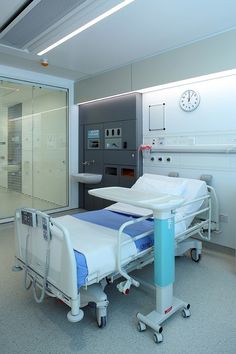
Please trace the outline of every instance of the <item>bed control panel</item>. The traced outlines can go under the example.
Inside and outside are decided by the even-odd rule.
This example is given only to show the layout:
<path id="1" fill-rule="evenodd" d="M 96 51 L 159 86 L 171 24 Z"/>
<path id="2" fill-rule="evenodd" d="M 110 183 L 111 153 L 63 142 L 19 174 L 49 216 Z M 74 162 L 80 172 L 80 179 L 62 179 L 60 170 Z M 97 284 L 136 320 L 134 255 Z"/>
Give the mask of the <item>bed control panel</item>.
<path id="1" fill-rule="evenodd" d="M 48 241 L 51 237 L 49 224 L 49 220 L 45 217 L 42 217 L 42 222 L 43 236 L 46 241 Z"/>
<path id="2" fill-rule="evenodd" d="M 37 225 L 37 218 L 36 213 L 24 210 L 22 210 L 21 213 L 21 218 L 22 224 L 32 227 L 36 227 Z"/>

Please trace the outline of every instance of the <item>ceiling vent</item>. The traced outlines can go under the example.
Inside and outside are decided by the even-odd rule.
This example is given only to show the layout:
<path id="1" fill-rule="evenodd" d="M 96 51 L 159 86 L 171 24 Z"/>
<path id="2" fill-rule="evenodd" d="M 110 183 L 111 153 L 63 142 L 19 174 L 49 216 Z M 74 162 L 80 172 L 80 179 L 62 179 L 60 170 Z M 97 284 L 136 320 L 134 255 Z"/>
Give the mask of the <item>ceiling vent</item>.
<path id="1" fill-rule="evenodd" d="M 42 35 L 64 17 L 77 8 L 82 4 L 86 2 L 86 0 L 35 0 L 31 1 L 26 1 L 22 7 L 0 28 L 0 44 L 1 44 L 20 49 L 27 49 L 28 45 L 39 39 Z"/>

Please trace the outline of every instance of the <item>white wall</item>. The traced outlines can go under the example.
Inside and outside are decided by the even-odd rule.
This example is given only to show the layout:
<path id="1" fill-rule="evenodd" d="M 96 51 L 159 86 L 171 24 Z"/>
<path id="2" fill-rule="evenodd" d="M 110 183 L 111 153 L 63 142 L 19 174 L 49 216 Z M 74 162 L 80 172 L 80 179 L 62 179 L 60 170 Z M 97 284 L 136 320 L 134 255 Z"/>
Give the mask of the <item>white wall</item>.
<path id="1" fill-rule="evenodd" d="M 230 144 L 236 144 L 236 111 L 235 107 L 236 75 L 231 76 L 189 83 L 184 85 L 180 85 L 158 90 L 143 95 L 143 118 L 144 144 L 152 144 L 156 150 L 161 146 L 184 147 L 182 148 L 195 147 L 205 145 L 212 147 L 217 146 L 223 148 Z M 235 244 L 236 227 L 235 222 L 236 192 L 236 154 L 224 153 L 225 154 L 215 153 L 166 153 L 161 151 L 152 155 L 156 160 L 144 159 L 144 172 L 156 173 L 168 175 L 169 172 L 178 172 L 181 177 L 199 178 L 203 174 L 209 174 L 213 176 L 212 185 L 216 190 L 220 203 L 220 214 L 222 214 L 225 221 L 221 223 L 222 234 L 213 235 L 213 242 L 226 246 L 234 248 Z M 157 104 L 165 102 L 166 106 L 165 122 L 166 120 L 166 130 L 149 131 L 149 105 Z M 201 97 L 201 101 L 199 106 L 194 112 L 185 112 L 180 108 L 179 103 L 180 95 L 187 89 L 192 89 L 198 91 Z M 171 158 L 170 162 L 167 161 L 167 157 Z M 157 160 L 162 156 L 162 161 Z"/>
<path id="2" fill-rule="evenodd" d="M 69 109 L 69 172 L 69 176 L 73 173 L 78 172 L 78 107 L 73 104 L 74 100 L 74 83 L 72 80 L 68 80 L 58 77 L 47 75 L 45 75 L 25 70 L 22 70 L 2 65 L 0 65 L 0 77 L 1 77 L 7 80 L 16 80 L 25 81 L 30 83 L 34 83 L 42 85 L 47 85 L 69 89 L 69 103 L 68 101 Z M 73 183 L 69 177 L 69 208 L 74 208 L 78 207 L 78 187 L 77 183 Z"/>

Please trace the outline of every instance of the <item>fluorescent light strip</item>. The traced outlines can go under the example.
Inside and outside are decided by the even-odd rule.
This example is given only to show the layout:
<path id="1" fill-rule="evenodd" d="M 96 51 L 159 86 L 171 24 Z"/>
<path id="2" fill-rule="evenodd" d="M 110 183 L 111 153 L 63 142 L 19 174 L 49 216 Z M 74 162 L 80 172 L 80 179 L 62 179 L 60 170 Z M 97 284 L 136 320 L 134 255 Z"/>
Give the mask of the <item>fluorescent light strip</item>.
<path id="1" fill-rule="evenodd" d="M 59 40 L 45 49 L 36 54 L 40 56 L 41 56 L 63 43 L 70 39 L 89 28 L 102 20 L 118 11 L 133 2 L 135 0 L 124 0 L 119 4 L 115 6 L 109 10 L 90 21 L 86 24 L 80 27 L 74 31 Z"/>

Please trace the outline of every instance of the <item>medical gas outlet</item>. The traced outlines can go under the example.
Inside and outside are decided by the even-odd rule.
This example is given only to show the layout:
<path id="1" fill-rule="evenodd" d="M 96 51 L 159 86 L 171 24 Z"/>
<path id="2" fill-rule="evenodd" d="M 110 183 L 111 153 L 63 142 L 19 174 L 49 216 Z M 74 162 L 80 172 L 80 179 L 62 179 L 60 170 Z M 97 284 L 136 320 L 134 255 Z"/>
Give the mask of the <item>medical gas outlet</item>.
<path id="1" fill-rule="evenodd" d="M 159 162 L 163 162 L 164 161 L 162 156 L 158 156 L 158 157 L 153 156 L 149 159 L 153 162 L 158 161 Z"/>
<path id="2" fill-rule="evenodd" d="M 157 161 L 160 162 L 165 162 L 169 163 L 172 162 L 172 158 L 169 156 L 166 157 L 160 156 L 157 157 L 153 156 L 149 159 L 153 162 Z"/>

